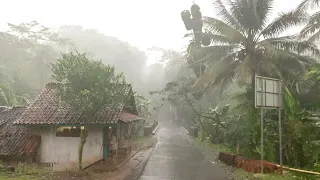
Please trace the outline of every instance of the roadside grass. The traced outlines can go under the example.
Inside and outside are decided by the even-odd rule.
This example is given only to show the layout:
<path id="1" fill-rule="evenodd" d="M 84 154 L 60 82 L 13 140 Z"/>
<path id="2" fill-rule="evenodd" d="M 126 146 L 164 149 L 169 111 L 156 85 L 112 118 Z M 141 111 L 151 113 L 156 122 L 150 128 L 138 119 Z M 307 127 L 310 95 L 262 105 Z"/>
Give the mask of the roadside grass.
<path id="1" fill-rule="evenodd" d="M 136 147 L 140 147 L 142 151 L 143 150 L 148 149 L 154 147 L 157 142 L 157 137 L 155 136 L 148 136 L 146 137 L 141 137 L 133 139 L 133 141 Z"/>
<path id="2" fill-rule="evenodd" d="M 0 172 L 0 180 L 41 180 L 48 179 L 44 177 L 44 178 L 38 176 L 30 175 L 21 175 L 13 173 L 10 173 Z"/>
<path id="3" fill-rule="evenodd" d="M 15 172 L 12 172 L 0 171 L 0 180 L 98 180 L 94 178 L 93 177 L 94 174 L 84 171 L 70 171 L 66 170 L 64 171 L 54 172 L 48 169 L 34 166 L 26 164 L 22 165 L 18 165 L 23 167 L 24 168 L 18 167 L 17 167 Z"/>
<path id="4" fill-rule="evenodd" d="M 283 176 L 281 176 L 277 174 L 262 174 L 264 175 L 259 174 L 255 174 L 249 173 L 241 169 L 237 169 L 235 173 L 237 178 L 237 180 L 320 180 L 319 176 L 304 174 L 306 173 L 301 173 L 291 172 L 287 171 Z M 212 144 L 208 139 L 204 139 L 202 143 L 199 136 L 195 140 L 196 143 L 203 144 L 211 150 L 214 152 L 212 153 L 218 154 L 219 152 L 236 153 L 236 149 L 225 144 Z"/>
<path id="5" fill-rule="evenodd" d="M 309 175 L 298 173 L 300 174 L 298 174 L 291 172 L 286 171 L 283 176 L 282 176 L 275 174 L 254 174 L 246 172 L 245 171 L 241 169 L 237 169 L 236 172 L 238 179 L 243 180 L 315 180 L 320 179 L 320 177 L 318 176 Z"/>
<path id="6" fill-rule="evenodd" d="M 36 165 L 24 164 L 20 163 L 15 169 L 15 172 L 9 172 L 4 170 L 0 171 L 0 180 L 7 180 L 5 179 L 14 180 L 37 180 L 43 180 L 48 179 L 51 173 L 51 171 L 45 168 L 42 168 Z"/>
<path id="7" fill-rule="evenodd" d="M 196 143 L 200 143 L 203 144 L 211 149 L 213 149 L 216 153 L 223 152 L 234 153 L 236 152 L 234 148 L 232 148 L 225 144 L 213 144 L 208 140 L 210 139 L 204 139 L 204 140 L 202 143 L 200 137 L 198 137 L 194 140 L 196 140 Z"/>

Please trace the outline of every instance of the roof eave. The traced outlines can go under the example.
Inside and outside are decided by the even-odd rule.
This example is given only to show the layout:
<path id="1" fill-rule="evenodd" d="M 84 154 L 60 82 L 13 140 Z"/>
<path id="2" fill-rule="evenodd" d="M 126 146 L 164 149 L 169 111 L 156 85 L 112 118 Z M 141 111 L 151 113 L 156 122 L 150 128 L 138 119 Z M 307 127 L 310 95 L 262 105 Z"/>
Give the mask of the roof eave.
<path id="1" fill-rule="evenodd" d="M 118 123 L 109 123 L 105 124 L 15 124 L 13 125 L 25 126 L 32 127 L 30 126 L 37 127 L 35 126 L 40 127 L 44 127 L 59 126 L 77 126 L 75 127 L 82 126 L 114 126 Z"/>

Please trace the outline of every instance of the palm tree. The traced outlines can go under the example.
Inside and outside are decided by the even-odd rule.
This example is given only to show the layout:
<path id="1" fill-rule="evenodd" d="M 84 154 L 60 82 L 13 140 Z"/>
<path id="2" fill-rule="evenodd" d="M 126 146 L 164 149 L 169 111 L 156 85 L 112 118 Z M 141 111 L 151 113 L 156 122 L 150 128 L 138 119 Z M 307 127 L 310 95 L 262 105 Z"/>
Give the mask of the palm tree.
<path id="1" fill-rule="evenodd" d="M 301 30 L 300 34 L 300 38 L 306 38 L 310 41 L 315 41 L 319 39 L 320 35 L 320 11 L 317 11 L 314 13 L 308 18 L 306 26 Z M 298 5 L 297 10 L 302 10 L 306 11 L 310 10 L 314 10 L 320 7 L 320 0 L 304 0 Z"/>
<path id="2" fill-rule="evenodd" d="M 203 62 L 207 63 L 208 68 L 195 84 L 195 86 L 202 89 L 211 85 L 220 84 L 225 85 L 234 81 L 235 78 L 241 79 L 246 84 L 254 85 L 254 76 L 255 74 L 285 78 L 301 77 L 308 67 L 315 62 L 314 56 L 320 56 L 320 51 L 314 43 L 306 40 L 300 40 L 298 36 L 294 35 L 288 36 L 279 36 L 291 28 L 303 23 L 308 19 L 308 15 L 303 9 L 297 9 L 281 14 L 269 24 L 268 21 L 272 12 L 273 0 L 225 0 L 223 3 L 222 0 L 214 0 L 213 3 L 216 11 L 219 18 L 205 17 L 203 19 L 205 26 L 206 37 L 210 37 L 211 42 L 208 47 L 195 48 L 191 43 L 189 49 L 195 63 Z"/>

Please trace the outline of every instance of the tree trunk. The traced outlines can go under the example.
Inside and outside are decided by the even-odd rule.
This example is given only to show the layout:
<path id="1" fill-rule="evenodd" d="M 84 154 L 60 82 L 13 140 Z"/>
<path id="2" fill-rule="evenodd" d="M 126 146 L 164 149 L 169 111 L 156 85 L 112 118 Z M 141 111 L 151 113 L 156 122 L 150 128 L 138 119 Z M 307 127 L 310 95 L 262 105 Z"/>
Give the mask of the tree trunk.
<path id="1" fill-rule="evenodd" d="M 200 135 L 200 141 L 203 142 L 205 138 L 205 131 L 203 127 L 203 125 L 199 116 L 198 119 L 199 117 L 198 121 L 200 128 L 201 137 Z"/>
<path id="2" fill-rule="evenodd" d="M 239 154 L 240 152 L 240 145 L 238 137 L 237 140 L 237 144 L 236 153 Z"/>
<path id="3" fill-rule="evenodd" d="M 251 83 L 252 88 L 256 87 L 255 86 L 255 72 L 252 72 Z"/>
<path id="4" fill-rule="evenodd" d="M 81 171 L 83 167 L 82 168 L 83 149 L 84 145 L 86 142 L 87 135 L 87 131 L 86 129 L 81 127 L 80 134 L 80 142 L 78 148 L 79 168 Z"/>

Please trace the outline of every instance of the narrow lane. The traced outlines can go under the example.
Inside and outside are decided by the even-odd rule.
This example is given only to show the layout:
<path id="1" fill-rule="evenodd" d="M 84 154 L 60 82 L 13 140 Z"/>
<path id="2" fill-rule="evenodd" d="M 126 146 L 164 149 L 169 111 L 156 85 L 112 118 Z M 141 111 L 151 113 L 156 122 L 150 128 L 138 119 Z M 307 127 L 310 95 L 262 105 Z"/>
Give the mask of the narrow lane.
<path id="1" fill-rule="evenodd" d="M 172 122 L 161 123 L 158 133 L 158 142 L 153 153 L 150 158 L 139 180 L 229 180 L 225 174 L 219 166 L 210 162 L 206 161 L 204 155 L 188 141 L 187 136 L 183 128 L 176 124 Z"/>

